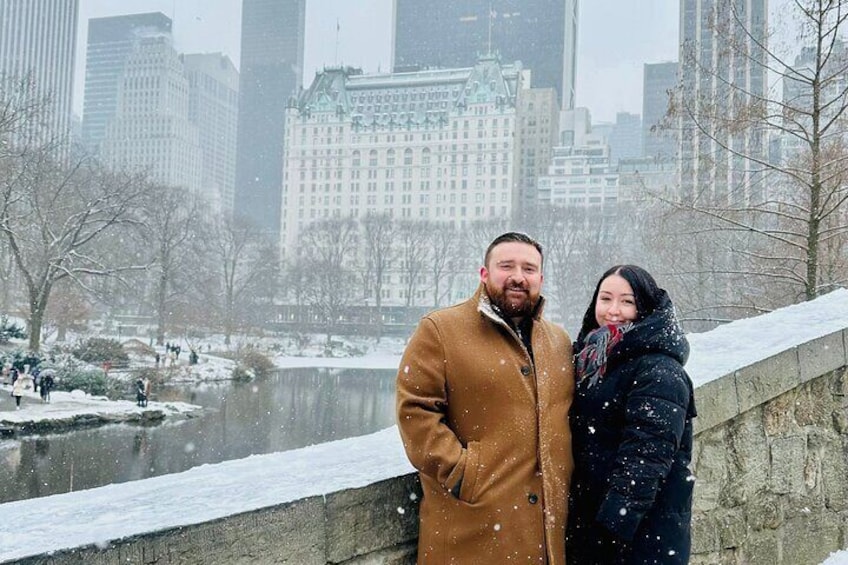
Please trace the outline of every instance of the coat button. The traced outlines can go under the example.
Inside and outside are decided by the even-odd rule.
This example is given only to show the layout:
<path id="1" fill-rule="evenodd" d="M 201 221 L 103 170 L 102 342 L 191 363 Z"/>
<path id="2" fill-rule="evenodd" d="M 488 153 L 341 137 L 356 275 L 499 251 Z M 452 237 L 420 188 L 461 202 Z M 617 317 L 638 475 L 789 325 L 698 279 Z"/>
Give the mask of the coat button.
<path id="1" fill-rule="evenodd" d="M 532 493 L 528 495 L 528 500 L 530 504 L 536 504 L 538 501 L 538 497 L 536 494 Z"/>
<path id="2" fill-rule="evenodd" d="M 524 376 L 528 376 L 531 374 L 531 370 L 530 366 L 526 365 L 523 365 L 520 370 L 522 375 Z"/>

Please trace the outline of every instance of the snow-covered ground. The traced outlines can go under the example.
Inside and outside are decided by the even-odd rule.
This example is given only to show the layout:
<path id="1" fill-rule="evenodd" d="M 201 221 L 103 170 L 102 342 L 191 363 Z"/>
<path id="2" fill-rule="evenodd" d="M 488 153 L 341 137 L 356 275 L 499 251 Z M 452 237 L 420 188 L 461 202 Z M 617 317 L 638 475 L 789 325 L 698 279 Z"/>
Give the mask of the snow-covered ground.
<path id="1" fill-rule="evenodd" d="M 112 417 L 118 419 L 123 416 L 137 415 L 147 411 L 160 411 L 166 416 L 186 414 L 202 409 L 201 407 L 181 402 L 149 402 L 146 408 L 138 407 L 135 402 L 121 400 L 111 401 L 103 397 L 89 395 L 79 390 L 71 392 L 52 391 L 50 403 L 43 403 L 38 394 L 30 392 L 24 393 L 20 410 L 15 410 L 15 399 L 10 397 L 11 385 L 0 385 L 0 425 L 18 425 L 31 422 L 36 423 L 51 420 L 66 420 L 84 414 Z"/>
<path id="2" fill-rule="evenodd" d="M 16 559 L 33 553 L 104 542 L 137 533 L 202 522 L 248 510 L 280 504 L 301 498 L 362 486 L 413 471 L 403 452 L 397 429 L 393 427 L 370 435 L 317 445 L 281 453 L 254 456 L 244 459 L 197 467 L 181 473 L 47 497 L 0 504 L 0 516 L 15 516 L 15 520 L 0 520 L 0 560 Z M 691 335 L 692 355 L 687 368 L 697 384 L 702 384 L 784 350 L 848 327 L 848 290 L 838 290 L 814 301 L 780 310 L 758 318 L 737 321 L 705 334 Z M 278 367 L 323 367 L 397 368 L 402 343 L 388 341 L 361 357 L 322 359 L 280 353 L 273 357 Z M 848 550 L 833 555 L 821 565 L 848 565 Z M 41 535 L 44 522 L 52 524 L 49 536 Z"/>
<path id="3" fill-rule="evenodd" d="M 833 553 L 820 565 L 848 565 L 848 549 L 842 551 Z"/>

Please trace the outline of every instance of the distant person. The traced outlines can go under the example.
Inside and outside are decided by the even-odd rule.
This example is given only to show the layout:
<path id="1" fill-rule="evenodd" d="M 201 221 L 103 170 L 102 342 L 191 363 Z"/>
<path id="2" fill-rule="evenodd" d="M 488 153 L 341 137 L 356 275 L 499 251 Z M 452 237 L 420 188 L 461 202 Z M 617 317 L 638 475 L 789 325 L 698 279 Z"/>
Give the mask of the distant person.
<path id="1" fill-rule="evenodd" d="M 142 379 L 138 378 L 136 382 L 136 386 L 137 406 L 141 407 L 146 406 L 147 396 L 146 397 L 145 385 Z"/>
<path id="2" fill-rule="evenodd" d="M 54 384 L 54 373 L 53 369 L 46 369 L 41 372 L 41 382 L 40 393 L 42 402 L 49 403 L 50 401 L 50 394 Z"/>
<path id="3" fill-rule="evenodd" d="M 677 320 L 671 300 L 646 270 L 632 265 L 619 265 L 608 270 L 599 280 L 574 347 L 577 388 L 570 416 L 575 467 L 570 496 L 567 547 L 568 565 L 598 565 L 687 564 L 690 556 L 690 525 L 694 478 L 688 468 L 692 455 L 694 406 L 693 385 L 683 366 L 689 355 L 689 344 Z"/>
<path id="4" fill-rule="evenodd" d="M 150 397 L 151 391 L 151 382 L 149 378 L 145 376 L 142 381 L 143 385 L 144 395 L 144 399 L 143 406 L 148 406 L 148 401 Z"/>
<path id="5" fill-rule="evenodd" d="M 572 466 L 568 412 L 574 389 L 571 342 L 565 331 L 542 317 L 544 299 L 541 295 L 543 258 L 541 245 L 523 233 L 508 232 L 493 240 L 486 251 L 476 293 L 466 302 L 427 314 L 420 322 L 403 355 L 397 378 L 397 419 L 404 447 L 412 465 L 419 470 L 423 493 L 419 514 L 418 564 L 498 564 L 509 563 L 564 564 L 567 497 Z"/>
<path id="6" fill-rule="evenodd" d="M 155 355 L 155 365 L 158 369 L 161 359 L 161 357 L 159 352 L 156 352 Z"/>
<path id="7" fill-rule="evenodd" d="M 2 370 L 2 379 L 4 383 L 10 383 L 10 375 L 12 367 L 12 363 L 8 360 L 3 363 Z"/>
<path id="8" fill-rule="evenodd" d="M 15 398 L 16 406 L 16 410 L 20 410 L 21 406 L 21 400 L 24 394 L 25 386 L 26 379 L 22 378 L 16 378 L 13 383 L 13 387 L 12 389 L 11 396 Z"/>

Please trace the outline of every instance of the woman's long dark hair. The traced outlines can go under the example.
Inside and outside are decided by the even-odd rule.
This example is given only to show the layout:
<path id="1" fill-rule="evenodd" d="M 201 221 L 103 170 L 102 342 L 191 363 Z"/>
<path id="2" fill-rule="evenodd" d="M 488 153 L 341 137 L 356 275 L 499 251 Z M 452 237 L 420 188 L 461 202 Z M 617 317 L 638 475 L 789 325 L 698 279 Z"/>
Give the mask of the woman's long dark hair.
<path id="1" fill-rule="evenodd" d="M 595 306 L 597 302 L 600 287 L 604 280 L 615 273 L 625 279 L 633 290 L 637 309 L 636 323 L 649 315 L 657 308 L 661 292 L 654 278 L 644 269 L 638 266 L 625 264 L 613 266 L 603 274 L 596 285 L 592 299 L 583 318 L 581 329 L 577 341 L 581 343 L 588 333 L 599 327 L 595 315 Z"/>

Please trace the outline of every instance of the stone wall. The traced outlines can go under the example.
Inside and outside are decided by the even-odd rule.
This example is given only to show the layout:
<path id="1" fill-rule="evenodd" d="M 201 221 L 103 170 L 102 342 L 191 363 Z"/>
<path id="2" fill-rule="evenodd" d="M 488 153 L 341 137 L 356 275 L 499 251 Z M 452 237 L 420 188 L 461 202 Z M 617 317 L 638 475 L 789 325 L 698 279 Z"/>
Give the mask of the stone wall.
<path id="1" fill-rule="evenodd" d="M 846 370 L 844 332 L 838 332 L 780 354 L 700 387 L 696 394 L 699 412 L 693 467 L 697 478 L 693 522 L 693 565 L 717 564 L 812 565 L 821 563 L 829 553 L 848 546 L 848 374 Z"/>
<path id="2" fill-rule="evenodd" d="M 696 477 L 692 565 L 819 565 L 830 552 L 848 546 L 848 382 L 845 331 L 839 331 L 793 348 L 696 388 L 699 417 L 696 421 L 694 472 Z M 415 475 L 404 475 L 355 489 L 313 497 L 192 526 L 152 532 L 87 547 L 31 557 L 15 562 L 29 564 L 207 564 L 276 563 L 304 565 L 343 564 L 414 564 L 420 489 Z"/>

